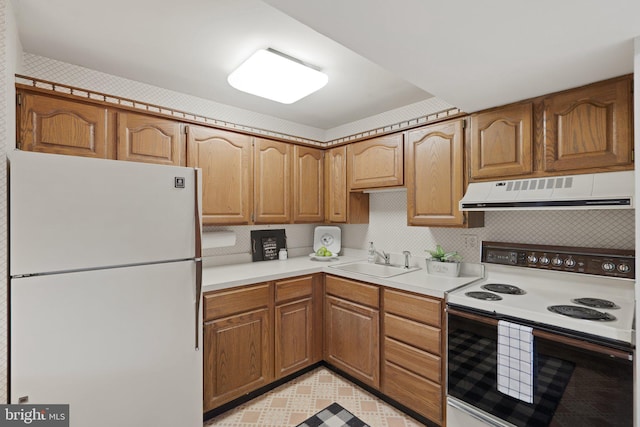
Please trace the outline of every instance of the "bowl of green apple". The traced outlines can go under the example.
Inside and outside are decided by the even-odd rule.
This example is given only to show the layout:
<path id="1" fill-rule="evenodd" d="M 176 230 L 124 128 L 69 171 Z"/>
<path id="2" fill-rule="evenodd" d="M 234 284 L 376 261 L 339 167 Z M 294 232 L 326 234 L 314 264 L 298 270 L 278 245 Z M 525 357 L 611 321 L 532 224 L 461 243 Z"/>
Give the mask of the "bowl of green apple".
<path id="1" fill-rule="evenodd" d="M 337 259 L 338 255 L 333 253 L 324 246 L 321 246 L 316 252 L 309 254 L 309 257 L 316 260 L 323 261 L 327 261 L 333 259 Z"/>

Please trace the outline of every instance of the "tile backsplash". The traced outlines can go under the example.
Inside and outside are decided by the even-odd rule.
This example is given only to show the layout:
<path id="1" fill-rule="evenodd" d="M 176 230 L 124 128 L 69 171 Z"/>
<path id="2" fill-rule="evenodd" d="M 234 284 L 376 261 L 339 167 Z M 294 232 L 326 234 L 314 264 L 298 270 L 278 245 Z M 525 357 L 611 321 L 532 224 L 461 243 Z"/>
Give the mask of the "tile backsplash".
<path id="1" fill-rule="evenodd" d="M 406 191 L 370 194 L 370 223 L 359 225 L 340 225 L 342 232 L 342 247 L 367 250 L 369 240 L 373 241 L 377 249 L 393 253 L 409 250 L 414 257 L 425 258 L 425 250 L 435 248 L 436 244 L 441 244 L 445 249 L 458 251 L 466 262 L 480 262 L 480 243 L 484 240 L 537 244 L 631 249 L 635 247 L 635 211 L 630 209 L 619 210 L 569 211 L 531 211 L 489 212 L 485 213 L 485 227 L 468 229 L 419 227 L 407 226 L 406 209 Z M 315 224 L 295 225 L 246 226 L 224 227 L 206 227 L 205 231 L 229 230 L 236 232 L 236 246 L 205 250 L 204 255 L 211 257 L 223 257 L 228 260 L 243 259 L 250 261 L 250 230 L 284 227 L 291 256 L 301 255 L 311 250 Z M 470 248 L 474 239 L 478 244 Z M 231 257 L 240 254 L 243 258 Z"/>

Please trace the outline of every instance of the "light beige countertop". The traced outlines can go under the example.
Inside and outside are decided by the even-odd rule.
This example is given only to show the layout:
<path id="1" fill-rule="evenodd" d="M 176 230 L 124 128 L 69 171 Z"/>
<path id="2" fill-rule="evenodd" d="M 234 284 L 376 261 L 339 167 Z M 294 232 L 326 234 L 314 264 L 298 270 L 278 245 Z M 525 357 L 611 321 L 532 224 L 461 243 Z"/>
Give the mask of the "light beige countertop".
<path id="1" fill-rule="evenodd" d="M 364 274 L 340 270 L 329 266 L 365 260 L 366 256 L 341 256 L 336 259 L 328 261 L 317 261 L 305 256 L 290 258 L 286 260 L 279 260 L 255 262 L 203 268 L 203 292 L 218 290 L 245 285 L 283 279 L 296 276 L 323 272 L 338 276 L 435 297 L 444 298 L 446 292 L 475 281 L 482 278 L 482 266 L 478 264 L 472 264 L 464 263 L 460 277 L 449 277 L 429 275 L 422 264 L 422 269 L 388 278 L 381 278 Z"/>

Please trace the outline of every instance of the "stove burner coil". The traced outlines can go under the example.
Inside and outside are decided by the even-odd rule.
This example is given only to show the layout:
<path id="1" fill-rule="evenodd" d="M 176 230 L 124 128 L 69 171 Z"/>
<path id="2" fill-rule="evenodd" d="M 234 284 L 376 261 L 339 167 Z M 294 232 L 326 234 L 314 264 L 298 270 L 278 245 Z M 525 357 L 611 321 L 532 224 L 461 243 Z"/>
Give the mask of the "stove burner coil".
<path id="1" fill-rule="evenodd" d="M 587 320 L 606 321 L 613 321 L 617 318 L 607 313 L 585 307 L 569 305 L 555 305 L 547 307 L 549 311 L 574 318 Z"/>
<path id="2" fill-rule="evenodd" d="M 526 293 L 525 291 L 518 287 L 513 285 L 503 284 L 499 284 L 490 284 L 482 285 L 481 288 L 488 291 L 500 293 L 504 294 L 517 295 L 522 295 Z"/>
<path id="3" fill-rule="evenodd" d="M 592 308 L 609 309 L 617 309 L 621 308 L 612 301 L 596 298 L 590 298 L 582 298 L 572 299 L 571 302 L 581 305 L 587 306 Z"/>
<path id="4" fill-rule="evenodd" d="M 475 291 L 470 291 L 472 292 L 467 292 L 466 291 L 465 296 L 482 300 L 497 301 L 502 300 L 501 296 L 491 292 Z"/>

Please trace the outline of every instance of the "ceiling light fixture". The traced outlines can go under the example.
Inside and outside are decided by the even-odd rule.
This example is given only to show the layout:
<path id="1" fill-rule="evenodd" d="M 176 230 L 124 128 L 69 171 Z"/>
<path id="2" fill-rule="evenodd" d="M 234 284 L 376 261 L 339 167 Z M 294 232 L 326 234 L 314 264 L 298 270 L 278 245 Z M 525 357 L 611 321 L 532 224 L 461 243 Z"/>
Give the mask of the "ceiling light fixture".
<path id="1" fill-rule="evenodd" d="M 328 81 L 327 75 L 296 59 L 269 48 L 257 51 L 228 76 L 228 82 L 232 87 L 245 92 L 286 104 L 293 103 L 324 87 Z"/>

